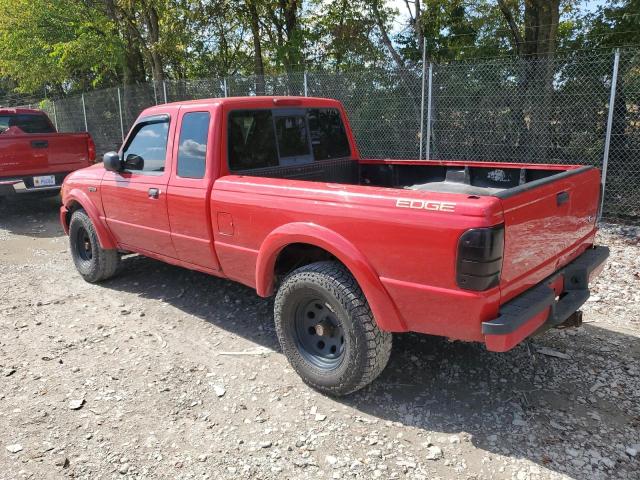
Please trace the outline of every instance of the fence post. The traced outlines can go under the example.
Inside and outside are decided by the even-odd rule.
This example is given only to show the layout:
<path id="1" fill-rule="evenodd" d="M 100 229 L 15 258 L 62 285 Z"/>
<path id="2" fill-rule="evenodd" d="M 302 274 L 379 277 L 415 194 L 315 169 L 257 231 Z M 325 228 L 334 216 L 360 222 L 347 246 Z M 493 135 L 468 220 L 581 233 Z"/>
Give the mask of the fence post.
<path id="1" fill-rule="evenodd" d="M 163 88 L 164 102 L 165 104 L 168 103 L 167 100 L 167 96 L 166 83 L 164 79 L 162 82 Z"/>
<path id="2" fill-rule="evenodd" d="M 56 131 L 58 131 L 58 122 L 56 109 L 55 102 L 56 101 L 52 100 L 52 104 L 54 120 L 54 123 Z"/>
<path id="3" fill-rule="evenodd" d="M 620 50 L 616 49 L 615 51 L 609 104 L 606 133 L 603 157 L 601 185 L 601 201 L 598 220 L 601 219 L 603 210 L 605 194 L 606 181 L 612 130 L 613 118 L 614 112 L 617 83 L 620 55 Z"/>
<path id="4" fill-rule="evenodd" d="M 422 67 L 421 97 L 420 122 L 420 136 L 419 155 L 419 159 L 422 160 L 423 147 L 424 139 L 424 118 L 425 96 L 425 90 L 426 68 L 426 42 L 423 37 Z"/>
<path id="5" fill-rule="evenodd" d="M 82 102 L 82 106 L 84 119 L 85 131 L 88 132 L 88 128 L 86 111 L 86 107 L 85 102 L 84 93 L 82 93 L 81 98 Z"/>
<path id="6" fill-rule="evenodd" d="M 119 114 L 120 122 L 121 136 L 123 143 L 124 141 L 124 133 L 123 114 L 122 110 L 121 93 L 119 86 L 117 89 L 118 99 Z"/>
<path id="7" fill-rule="evenodd" d="M 431 130 L 432 108 L 432 86 L 433 68 L 433 64 L 429 62 L 428 79 L 428 92 L 427 99 L 428 97 L 427 110 L 427 123 L 426 146 L 426 159 L 429 160 L 431 159 L 430 147 L 431 137 Z"/>
<path id="8" fill-rule="evenodd" d="M 307 97 L 308 95 L 308 89 L 307 76 L 307 72 L 305 69 L 303 78 L 304 80 L 304 96 Z"/>
<path id="9" fill-rule="evenodd" d="M 227 86 L 227 82 L 226 77 L 223 78 L 223 82 L 224 96 L 227 97 L 228 95 Z"/>
<path id="10" fill-rule="evenodd" d="M 152 79 L 153 89 L 154 93 L 154 97 L 155 105 L 158 105 L 157 90 L 157 88 L 155 80 L 156 79 Z"/>

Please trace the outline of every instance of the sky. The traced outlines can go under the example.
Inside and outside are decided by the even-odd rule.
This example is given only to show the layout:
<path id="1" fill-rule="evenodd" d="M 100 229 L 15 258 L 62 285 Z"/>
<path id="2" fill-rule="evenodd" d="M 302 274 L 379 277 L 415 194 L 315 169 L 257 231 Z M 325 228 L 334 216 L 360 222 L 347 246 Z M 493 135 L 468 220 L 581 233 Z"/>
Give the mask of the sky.
<path id="1" fill-rule="evenodd" d="M 396 8 L 399 12 L 400 16 L 394 24 L 393 33 L 397 33 L 405 27 L 407 18 L 408 20 L 408 15 L 405 0 L 385 0 L 388 6 Z M 605 0 L 583 0 L 579 7 L 582 12 L 587 13 L 596 11 L 598 7 L 610 3 Z M 409 4 L 413 4 L 410 0 Z"/>

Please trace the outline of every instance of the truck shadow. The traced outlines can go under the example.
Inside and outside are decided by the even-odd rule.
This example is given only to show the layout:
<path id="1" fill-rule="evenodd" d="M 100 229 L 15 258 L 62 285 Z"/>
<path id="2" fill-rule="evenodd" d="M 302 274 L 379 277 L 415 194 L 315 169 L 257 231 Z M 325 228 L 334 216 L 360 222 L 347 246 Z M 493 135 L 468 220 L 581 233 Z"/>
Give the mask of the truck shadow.
<path id="1" fill-rule="evenodd" d="M 483 346 L 412 334 L 396 336 L 392 361 L 375 384 L 343 401 L 353 408 L 374 416 L 431 433 L 431 441 L 446 452 L 451 443 L 470 441 L 474 447 L 504 457 L 527 459 L 545 468 L 576 478 L 633 478 L 632 472 L 638 472 L 638 461 L 625 453 L 625 447 L 639 442 L 640 412 L 638 402 L 639 372 L 636 366 L 640 357 L 640 342 L 638 338 L 587 324 L 571 333 L 551 332 L 509 352 L 500 354 L 486 351 Z M 537 353 L 543 347 L 569 354 L 569 358 L 557 358 Z"/>
<path id="2" fill-rule="evenodd" d="M 59 195 L 50 197 L 16 196 L 0 199 L 0 229 L 5 229 L 16 235 L 40 238 L 52 238 L 62 236 L 63 232 L 59 222 L 58 214 L 61 203 Z"/>
<path id="3" fill-rule="evenodd" d="M 586 324 L 582 328 L 568 332 L 554 331 L 510 352 L 500 354 L 489 352 L 482 346 L 415 334 L 397 335 L 390 364 L 375 382 L 361 391 L 337 401 L 357 411 L 410 428 L 421 442 L 431 441 L 442 448 L 446 457 L 454 442 L 470 442 L 496 470 L 505 463 L 505 458 L 530 460 L 539 466 L 575 478 L 632 478 L 638 467 L 638 460 L 627 455 L 624 448 L 637 442 L 640 423 L 640 372 L 637 365 L 640 358 L 640 340 L 634 336 Z M 131 256 L 124 259 L 124 273 L 102 285 L 116 290 L 130 292 L 148 299 L 160 299 L 183 311 L 267 348 L 279 350 L 273 326 L 272 302 L 256 296 L 254 291 L 239 284 L 156 262 L 142 257 Z M 567 353 L 570 358 L 558 358 L 537 353 L 541 346 Z"/>

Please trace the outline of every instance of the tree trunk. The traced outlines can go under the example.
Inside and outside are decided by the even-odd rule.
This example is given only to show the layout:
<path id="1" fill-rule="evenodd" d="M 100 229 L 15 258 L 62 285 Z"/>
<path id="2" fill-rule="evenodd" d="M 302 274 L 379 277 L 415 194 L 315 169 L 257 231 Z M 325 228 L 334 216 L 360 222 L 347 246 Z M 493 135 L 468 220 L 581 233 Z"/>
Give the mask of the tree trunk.
<path id="1" fill-rule="evenodd" d="M 143 56 L 135 39 L 135 33 L 127 26 L 124 35 L 125 50 L 124 55 L 124 83 L 127 84 L 142 83 L 146 81 L 144 62 Z"/>
<path id="2" fill-rule="evenodd" d="M 123 20 L 124 13 L 118 7 L 114 0 L 105 0 L 106 15 L 113 21 L 114 25 L 122 27 L 114 32 L 122 38 L 124 49 L 123 56 L 121 64 L 122 68 L 122 79 L 124 84 L 143 83 L 146 79 L 143 57 L 138 44 L 135 39 L 136 35 L 129 23 Z"/>
<path id="3" fill-rule="evenodd" d="M 164 81 L 164 70 L 162 58 L 158 50 L 160 37 L 159 19 L 157 11 L 154 7 L 146 4 L 146 2 L 142 2 L 145 21 L 149 36 L 149 43 L 150 57 L 152 65 L 153 76 L 156 82 L 160 82 Z"/>
<path id="4" fill-rule="evenodd" d="M 255 81 L 256 91 L 257 95 L 265 95 L 264 67 L 262 53 L 262 48 L 260 36 L 259 19 L 257 8 L 255 0 L 247 0 L 246 3 L 250 18 L 250 22 L 253 40 L 254 52 L 254 73 L 256 77 Z"/>
<path id="5" fill-rule="evenodd" d="M 551 125 L 553 101 L 553 78 L 555 70 L 553 60 L 556 48 L 560 0 L 524 0 L 524 38 L 520 33 L 520 29 L 516 24 L 514 15 L 505 0 L 499 0 L 499 6 L 512 33 L 516 51 L 521 58 L 520 89 L 524 97 L 516 108 L 520 109 L 518 149 L 518 161 L 547 161 L 552 139 Z"/>
<path id="6" fill-rule="evenodd" d="M 523 54 L 530 55 L 540 58 L 552 57 L 555 53 L 559 18 L 559 8 L 560 0 L 525 0 L 525 9 L 524 22 L 525 32 Z"/>
<path id="7" fill-rule="evenodd" d="M 395 48 L 389 36 L 385 25 L 380 12 L 379 7 L 378 0 L 372 0 L 371 5 L 375 20 L 381 35 L 383 43 L 391 55 L 399 70 L 404 70 L 405 65 L 403 60 Z"/>
<path id="8" fill-rule="evenodd" d="M 287 41 L 287 46 L 285 56 L 285 67 L 288 73 L 293 72 L 294 68 L 299 66 L 301 62 L 300 47 L 298 40 L 298 13 L 299 5 L 298 0 L 280 0 L 280 2 L 284 18 L 284 25 Z"/>

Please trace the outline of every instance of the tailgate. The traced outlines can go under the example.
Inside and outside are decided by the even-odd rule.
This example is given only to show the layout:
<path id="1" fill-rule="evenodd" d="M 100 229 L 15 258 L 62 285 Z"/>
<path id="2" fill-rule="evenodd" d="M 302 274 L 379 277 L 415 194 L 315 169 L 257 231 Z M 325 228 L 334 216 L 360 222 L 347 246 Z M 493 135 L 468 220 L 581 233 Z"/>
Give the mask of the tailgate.
<path id="1" fill-rule="evenodd" d="M 600 192 L 600 175 L 598 169 L 591 167 L 578 167 L 542 180 L 511 189 L 499 194 L 503 207 L 505 227 L 505 243 L 501 281 L 500 285 L 502 294 L 501 302 L 505 302 L 540 282 L 583 252 L 587 246 L 593 243 Z"/>
<path id="2" fill-rule="evenodd" d="M 89 151 L 88 134 L 59 134 L 29 134 L 0 137 L 0 177 L 21 177 L 46 173 L 69 172 L 89 165 Z"/>

